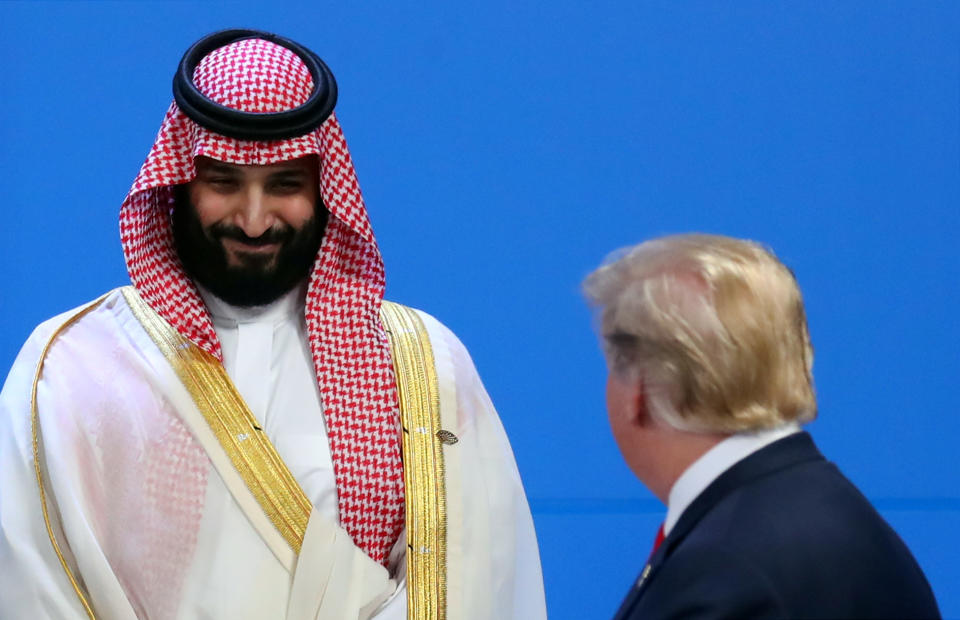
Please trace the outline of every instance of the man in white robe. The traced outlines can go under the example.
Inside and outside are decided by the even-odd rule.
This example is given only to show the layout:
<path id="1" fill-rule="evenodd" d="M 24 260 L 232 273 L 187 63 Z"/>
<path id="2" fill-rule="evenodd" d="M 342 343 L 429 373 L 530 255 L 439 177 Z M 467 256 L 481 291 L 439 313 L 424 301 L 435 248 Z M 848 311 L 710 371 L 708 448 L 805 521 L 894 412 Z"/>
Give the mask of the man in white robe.
<path id="1" fill-rule="evenodd" d="M 505 618 L 545 618 L 542 578 L 532 521 L 508 440 L 465 349 L 452 333 L 427 314 L 383 302 L 384 272 L 344 139 L 335 115 L 336 85 L 322 61 L 297 43 L 255 31 L 224 31 L 198 41 L 184 57 L 175 82 L 175 100 L 120 212 L 121 238 L 132 284 L 39 325 L 12 367 L 0 398 L 0 618 Z"/>

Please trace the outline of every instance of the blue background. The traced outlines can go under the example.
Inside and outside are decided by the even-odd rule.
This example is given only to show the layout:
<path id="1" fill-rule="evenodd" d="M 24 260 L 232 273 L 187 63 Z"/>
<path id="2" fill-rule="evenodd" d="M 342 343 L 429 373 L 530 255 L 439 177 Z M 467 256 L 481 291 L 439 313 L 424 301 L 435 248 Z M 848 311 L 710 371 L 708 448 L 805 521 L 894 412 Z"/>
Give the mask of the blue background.
<path id="1" fill-rule="evenodd" d="M 660 234 L 697 230 L 762 240 L 795 270 L 805 294 L 816 357 L 820 419 L 810 426 L 822 449 L 858 484 L 905 539 L 926 571 L 946 617 L 960 617 L 960 468 L 956 454 L 960 435 L 957 236 L 960 225 L 960 5 L 952 2 L 486 2 L 478 3 L 198 3 L 194 2 L 0 3 L 0 56 L 3 60 L 0 139 L 3 221 L 0 231 L 0 367 L 7 368 L 35 324 L 127 281 L 115 223 L 118 208 L 150 146 L 170 98 L 170 78 L 185 47 L 210 30 L 240 26 L 272 30 L 302 42 L 324 56 L 341 85 L 338 108 L 388 269 L 388 296 L 437 315 L 455 330 L 470 349 L 511 437 L 536 520 L 552 619 L 609 617 L 640 567 L 664 508 L 625 469 L 607 428 L 602 387 L 606 372 L 577 286 L 609 251 Z"/>

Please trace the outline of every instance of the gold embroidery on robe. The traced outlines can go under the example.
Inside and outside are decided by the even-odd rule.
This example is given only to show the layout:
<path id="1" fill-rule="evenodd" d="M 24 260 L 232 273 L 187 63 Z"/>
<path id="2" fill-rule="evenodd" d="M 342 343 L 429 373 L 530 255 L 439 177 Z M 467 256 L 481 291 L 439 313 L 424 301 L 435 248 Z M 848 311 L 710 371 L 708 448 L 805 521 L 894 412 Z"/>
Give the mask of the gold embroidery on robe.
<path id="1" fill-rule="evenodd" d="M 128 286 L 121 289 L 126 301 L 141 324 L 175 371 L 233 464 L 267 516 L 295 553 L 299 553 L 312 507 L 311 503 L 281 458 L 225 371 L 221 362 L 182 336 L 143 301 L 134 289 Z"/>
<path id="2" fill-rule="evenodd" d="M 406 509 L 407 563 L 407 619 L 412 620 L 443 620 L 446 616 L 446 502 L 444 476 L 443 444 L 451 442 L 448 431 L 441 430 L 439 389 L 432 348 L 423 322 L 413 309 L 385 301 L 381 309 L 381 318 L 390 337 L 401 411 Z"/>
<path id="3" fill-rule="evenodd" d="M 84 316 L 99 306 L 107 298 L 108 293 L 88 305 L 69 318 L 52 333 L 41 353 L 38 361 L 31 392 L 31 426 L 34 467 L 39 489 L 42 513 L 47 533 L 56 554 L 82 606 L 90 619 L 95 620 L 96 616 L 86 597 L 79 579 L 72 572 L 53 531 L 53 525 L 49 515 L 43 470 L 42 449 L 42 439 L 39 422 L 39 415 L 37 398 L 38 386 L 43 374 L 44 362 L 51 347 L 60 334 Z"/>

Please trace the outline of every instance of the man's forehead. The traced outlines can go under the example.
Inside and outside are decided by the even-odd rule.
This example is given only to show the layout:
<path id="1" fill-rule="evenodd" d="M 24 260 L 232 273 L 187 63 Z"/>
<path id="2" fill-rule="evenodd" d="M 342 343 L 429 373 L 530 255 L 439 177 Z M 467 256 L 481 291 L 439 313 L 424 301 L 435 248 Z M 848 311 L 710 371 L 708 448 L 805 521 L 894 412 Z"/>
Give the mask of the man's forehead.
<path id="1" fill-rule="evenodd" d="M 219 160 L 204 156 L 195 157 L 195 167 L 198 172 L 219 172 L 239 174 L 248 174 L 252 173 L 267 174 L 297 172 L 310 173 L 317 170 L 317 156 L 312 154 L 302 157 L 263 165 L 253 164 L 238 164 Z"/>

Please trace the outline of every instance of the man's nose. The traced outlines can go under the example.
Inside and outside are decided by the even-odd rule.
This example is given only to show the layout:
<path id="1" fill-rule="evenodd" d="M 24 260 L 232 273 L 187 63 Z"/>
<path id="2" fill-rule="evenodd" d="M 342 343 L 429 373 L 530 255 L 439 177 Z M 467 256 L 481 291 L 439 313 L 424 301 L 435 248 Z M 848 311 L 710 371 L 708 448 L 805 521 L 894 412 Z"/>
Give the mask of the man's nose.
<path id="1" fill-rule="evenodd" d="M 256 188 L 252 188 L 246 193 L 243 203 L 238 211 L 236 218 L 236 223 L 244 232 L 248 236 L 252 238 L 258 238 L 273 226 L 275 217 L 262 191 Z"/>

